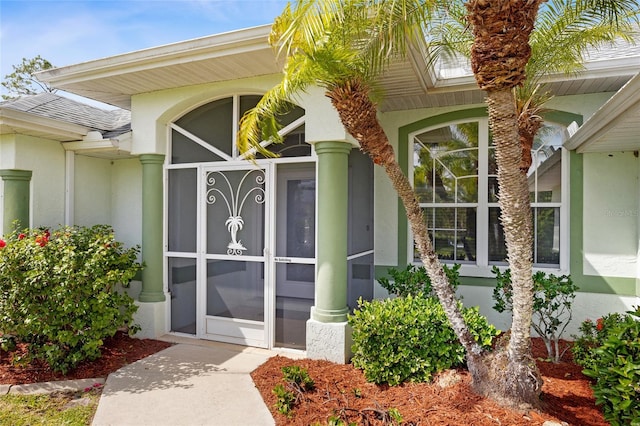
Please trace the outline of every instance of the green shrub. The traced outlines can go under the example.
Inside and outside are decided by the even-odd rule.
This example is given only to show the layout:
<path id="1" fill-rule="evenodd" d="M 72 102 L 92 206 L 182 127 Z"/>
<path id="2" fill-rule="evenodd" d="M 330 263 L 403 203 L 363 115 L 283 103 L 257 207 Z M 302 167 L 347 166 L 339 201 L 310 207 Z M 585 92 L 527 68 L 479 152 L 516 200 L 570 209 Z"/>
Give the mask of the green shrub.
<path id="1" fill-rule="evenodd" d="M 125 249 L 121 243 L 115 241 L 112 229 L 102 224 L 91 228 L 81 227 L 63 227 L 52 232 L 45 229 L 32 229 L 12 233 L 2 240 L 0 251 L 0 333 L 3 337 L 3 346 L 15 341 L 29 343 L 28 359 L 43 359 L 56 371 L 66 372 L 84 360 L 92 360 L 100 357 L 100 348 L 105 337 L 113 336 L 118 329 L 128 325 L 131 333 L 139 328 L 131 325 L 132 317 L 137 308 L 130 296 L 117 289 L 118 284 L 127 285 L 141 267 L 136 260 L 138 248 Z"/>
<path id="2" fill-rule="evenodd" d="M 440 304 L 437 299 L 419 294 L 415 296 L 409 294 L 405 297 L 367 302 L 360 300 L 359 307 L 349 318 L 353 339 L 353 365 L 363 370 L 368 381 L 396 385 L 405 381 L 429 381 L 434 373 L 464 364 L 465 353 L 450 325 Z M 481 316 L 477 308 L 463 308 L 463 316 L 475 339 L 485 348 L 489 348 L 498 331 Z"/>
<path id="3" fill-rule="evenodd" d="M 597 404 L 602 406 L 604 417 L 612 426 L 625 425 L 640 426 L 640 307 L 636 307 L 635 311 L 630 312 L 607 332 L 607 337 L 603 344 L 594 351 L 592 367 L 583 371 L 584 374 L 596 380 L 592 385 Z"/>
<path id="4" fill-rule="evenodd" d="M 539 271 L 533 274 L 534 293 L 532 327 L 535 331 L 544 341 L 549 358 L 554 362 L 559 362 L 567 348 L 560 350 L 559 341 L 564 331 L 572 318 L 572 303 L 578 288 L 568 275 L 557 276 Z M 493 292 L 493 297 L 496 302 L 493 308 L 498 312 L 512 311 L 512 285 L 509 268 L 502 273 L 495 265 L 492 270 L 496 277 L 497 282 Z"/>
<path id="5" fill-rule="evenodd" d="M 590 320 L 586 320 L 579 326 L 580 336 L 572 336 L 574 339 L 572 350 L 573 359 L 576 364 L 586 369 L 590 369 L 594 368 L 596 359 L 596 349 L 603 345 L 608 338 L 609 334 L 615 327 L 619 323 L 623 320 L 623 315 L 616 313 L 612 313 L 597 319 L 595 323 Z"/>
<path id="6" fill-rule="evenodd" d="M 409 295 L 415 296 L 421 294 L 427 297 L 435 296 L 432 287 L 430 278 L 427 274 L 426 269 L 422 266 L 418 267 L 410 264 L 403 270 L 399 270 L 395 268 L 389 268 L 388 270 L 391 280 L 385 277 L 378 279 L 378 283 L 390 293 L 402 297 Z M 443 268 L 450 284 L 455 290 L 459 284 L 459 274 L 460 264 L 455 264 L 450 267 L 443 263 Z"/>

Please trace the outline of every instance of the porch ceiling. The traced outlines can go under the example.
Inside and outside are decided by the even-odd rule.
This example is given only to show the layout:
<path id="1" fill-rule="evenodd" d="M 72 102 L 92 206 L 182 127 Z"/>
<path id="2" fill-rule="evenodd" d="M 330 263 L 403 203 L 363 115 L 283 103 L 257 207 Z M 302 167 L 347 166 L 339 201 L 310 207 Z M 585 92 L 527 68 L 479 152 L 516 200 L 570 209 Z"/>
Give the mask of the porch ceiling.
<path id="1" fill-rule="evenodd" d="M 38 74 L 38 78 L 57 88 L 126 109 L 131 109 L 131 97 L 137 94 L 179 87 L 280 73 L 282 68 L 267 40 L 271 25 L 266 25 L 133 52 L 45 71 Z M 384 99 L 380 106 L 382 111 L 387 111 L 483 103 L 484 93 L 478 90 L 473 77 L 463 69 L 446 69 L 452 64 L 441 64 L 434 66 L 426 61 L 425 46 L 416 46 L 406 59 L 395 61 L 380 81 Z M 556 95 L 617 91 L 636 71 L 640 53 L 632 49 L 629 55 L 619 58 L 591 58 L 584 73 L 577 79 L 557 76 L 549 78 L 550 88 Z"/>
<path id="2" fill-rule="evenodd" d="M 564 144 L 567 149 L 575 149 L 580 153 L 593 152 L 640 151 L 640 74 L 636 74 L 622 89 L 613 96 L 581 126 L 575 134 Z"/>

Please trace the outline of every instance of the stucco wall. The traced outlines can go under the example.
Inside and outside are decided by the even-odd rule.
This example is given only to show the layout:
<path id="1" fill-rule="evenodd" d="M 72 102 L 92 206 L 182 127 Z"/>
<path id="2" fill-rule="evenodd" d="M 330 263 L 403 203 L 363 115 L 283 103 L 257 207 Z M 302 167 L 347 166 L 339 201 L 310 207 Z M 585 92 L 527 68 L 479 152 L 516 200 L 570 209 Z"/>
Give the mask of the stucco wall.
<path id="1" fill-rule="evenodd" d="M 640 160 L 631 152 L 618 152 L 614 153 L 594 153 L 584 154 L 584 191 L 583 208 L 584 226 L 583 231 L 584 275 L 636 278 L 638 273 L 638 255 L 639 243 L 638 220 L 640 203 L 638 189 L 640 184 L 639 167 Z"/>
<path id="2" fill-rule="evenodd" d="M 116 160 L 112 166 L 111 186 L 112 190 L 111 203 L 111 218 L 110 222 L 115 230 L 117 240 L 123 242 L 129 247 L 141 244 L 142 230 L 142 167 L 138 159 Z"/>
<path id="3" fill-rule="evenodd" d="M 56 227 L 64 223 L 65 195 L 65 154 L 60 142 L 23 135 L 16 135 L 15 156 L 15 162 L 13 168 L 32 171 L 30 212 L 31 218 L 31 226 L 36 227 L 42 226 L 51 227 Z"/>
<path id="4" fill-rule="evenodd" d="M 98 224 L 109 224 L 111 221 L 111 203 L 112 191 L 111 178 L 113 167 L 111 160 L 89 157 L 82 155 L 75 155 L 74 209 L 74 224 L 84 226 L 90 226 Z"/>

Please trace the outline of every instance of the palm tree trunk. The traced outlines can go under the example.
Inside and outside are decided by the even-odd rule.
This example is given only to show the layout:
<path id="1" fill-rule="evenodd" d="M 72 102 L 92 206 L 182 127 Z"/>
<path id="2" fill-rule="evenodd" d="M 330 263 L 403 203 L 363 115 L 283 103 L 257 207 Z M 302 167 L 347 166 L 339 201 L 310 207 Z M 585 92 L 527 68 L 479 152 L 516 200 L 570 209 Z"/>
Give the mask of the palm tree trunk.
<path id="1" fill-rule="evenodd" d="M 362 151 L 369 155 L 375 163 L 383 167 L 404 206 L 417 248 L 434 289 L 458 339 L 466 350 L 469 370 L 473 372 L 475 363 L 483 351 L 471 335 L 459 309 L 456 296 L 439 261 L 429 238 L 427 225 L 417 197 L 413 188 L 397 162 L 393 148 L 377 118 L 377 109 L 369 96 L 369 89 L 358 81 L 351 81 L 331 90 L 326 94 L 330 99 L 347 131 L 358 140 Z"/>
<path id="2" fill-rule="evenodd" d="M 536 405 L 541 388 L 541 380 L 534 361 L 531 356 L 530 335 L 533 301 L 532 256 L 533 239 L 532 219 L 527 179 L 517 166 L 521 163 L 522 147 L 519 142 L 515 99 L 512 90 L 508 90 L 489 91 L 487 100 L 494 141 L 496 148 L 496 160 L 498 168 L 499 202 L 513 287 L 513 315 L 509 341 L 506 351 L 508 365 L 506 367 L 508 374 L 502 372 L 505 388 L 499 393 L 525 404 Z"/>

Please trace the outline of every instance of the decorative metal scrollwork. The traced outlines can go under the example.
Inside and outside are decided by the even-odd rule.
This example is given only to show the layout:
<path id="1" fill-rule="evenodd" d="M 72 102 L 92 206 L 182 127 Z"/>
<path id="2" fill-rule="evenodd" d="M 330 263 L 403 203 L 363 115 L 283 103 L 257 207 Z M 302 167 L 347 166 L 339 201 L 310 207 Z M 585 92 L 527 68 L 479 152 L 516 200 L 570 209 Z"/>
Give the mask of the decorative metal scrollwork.
<path id="1" fill-rule="evenodd" d="M 265 201 L 265 192 L 264 188 L 265 178 L 264 170 L 255 169 L 246 172 L 240 181 L 235 191 L 231 183 L 225 174 L 220 171 L 213 171 L 208 173 L 206 179 L 207 190 L 206 195 L 206 202 L 211 205 L 217 202 L 217 195 L 221 196 L 225 202 L 228 210 L 229 216 L 225 223 L 231 237 L 227 250 L 227 255 L 240 255 L 247 250 L 243 245 L 241 241 L 237 239 L 238 233 L 243 229 L 244 221 L 241 214 L 245 203 L 250 196 L 254 194 L 253 198 L 256 204 L 263 204 Z M 246 180 L 252 175 L 255 175 L 255 183 L 253 187 L 248 188 L 242 199 L 240 195 Z M 220 175 L 226 184 L 226 188 L 221 189 L 214 186 L 217 184 L 216 175 Z"/>

